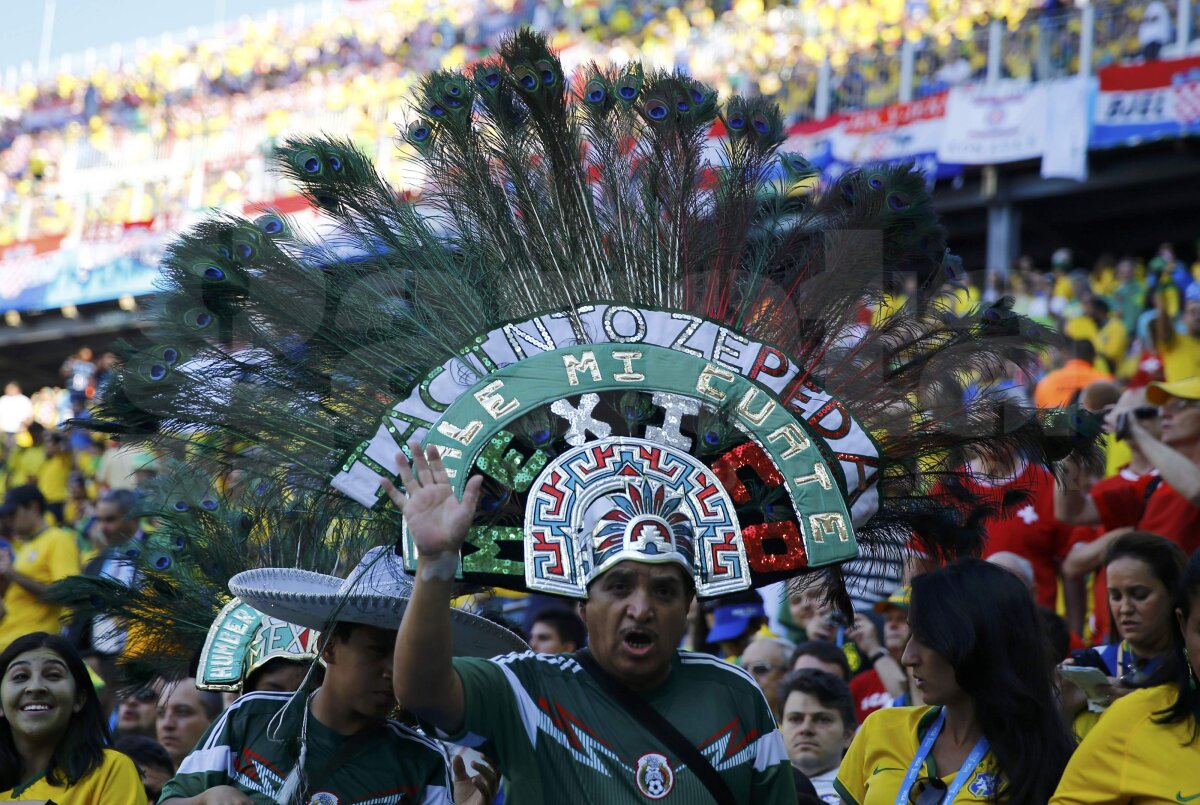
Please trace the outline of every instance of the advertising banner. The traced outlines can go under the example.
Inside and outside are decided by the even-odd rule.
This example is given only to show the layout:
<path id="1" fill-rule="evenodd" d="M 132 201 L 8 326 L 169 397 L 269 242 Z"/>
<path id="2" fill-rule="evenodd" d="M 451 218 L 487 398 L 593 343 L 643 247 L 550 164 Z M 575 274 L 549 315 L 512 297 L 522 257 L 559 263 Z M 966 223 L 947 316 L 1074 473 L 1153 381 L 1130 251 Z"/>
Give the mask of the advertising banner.
<path id="1" fill-rule="evenodd" d="M 1099 89 L 1093 113 L 1093 128 L 1090 141 L 1091 148 L 1106 148 L 1136 144 L 1144 141 L 1185 136 L 1200 132 L 1200 56 L 1176 60 L 1151 62 L 1138 65 L 1109 67 L 1099 71 Z"/>

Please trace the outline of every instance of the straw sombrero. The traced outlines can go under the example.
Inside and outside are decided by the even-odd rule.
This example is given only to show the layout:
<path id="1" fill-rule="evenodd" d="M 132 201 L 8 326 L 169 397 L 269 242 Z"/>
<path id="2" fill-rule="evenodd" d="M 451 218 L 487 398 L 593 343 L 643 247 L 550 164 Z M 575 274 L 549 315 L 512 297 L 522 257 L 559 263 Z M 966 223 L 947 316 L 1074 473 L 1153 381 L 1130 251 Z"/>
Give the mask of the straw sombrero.
<path id="1" fill-rule="evenodd" d="M 343 621 L 390 629 L 398 629 L 411 594 L 413 582 L 403 569 L 403 560 L 389 547 L 378 547 L 370 550 L 346 579 L 293 568 L 262 568 L 245 571 L 234 576 L 229 583 L 231 592 L 252 607 L 275 618 L 312 629 L 324 631 L 334 623 Z M 453 648 L 454 655 L 489 657 L 516 651 L 527 651 L 530 647 L 513 632 L 484 618 L 459 610 L 452 610 Z"/>

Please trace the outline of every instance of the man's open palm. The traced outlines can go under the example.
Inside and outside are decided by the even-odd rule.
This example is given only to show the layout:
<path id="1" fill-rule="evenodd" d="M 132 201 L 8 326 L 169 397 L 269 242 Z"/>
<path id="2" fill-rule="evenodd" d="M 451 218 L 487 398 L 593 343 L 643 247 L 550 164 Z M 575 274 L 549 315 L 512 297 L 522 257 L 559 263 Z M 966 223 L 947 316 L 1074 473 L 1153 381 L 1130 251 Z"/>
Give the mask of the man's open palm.
<path id="1" fill-rule="evenodd" d="M 397 455 L 400 479 L 406 489 L 403 493 L 385 478 L 383 485 L 393 503 L 404 515 L 410 534 L 419 553 L 430 556 L 446 553 L 458 553 L 464 541 L 479 499 L 483 476 L 475 476 L 467 482 L 461 502 L 455 495 L 439 453 L 432 445 L 424 452 L 418 443 L 414 442 L 409 444 L 414 457 L 412 463 L 401 453 Z"/>

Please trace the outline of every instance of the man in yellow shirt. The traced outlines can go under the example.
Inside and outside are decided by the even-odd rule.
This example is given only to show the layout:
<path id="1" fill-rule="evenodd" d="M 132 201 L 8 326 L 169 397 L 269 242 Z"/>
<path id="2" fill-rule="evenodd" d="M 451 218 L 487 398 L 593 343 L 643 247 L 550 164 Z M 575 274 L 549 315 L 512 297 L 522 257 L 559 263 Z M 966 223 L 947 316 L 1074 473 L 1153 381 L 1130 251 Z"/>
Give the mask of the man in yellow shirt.
<path id="1" fill-rule="evenodd" d="M 61 630 L 61 607 L 42 600 L 47 588 L 54 582 L 80 572 L 80 556 L 75 536 L 67 530 L 49 526 L 46 520 L 46 501 L 35 485 L 25 485 L 9 490 L 0 509 L 0 516 L 11 516 L 13 537 L 13 556 L 0 551 L 0 587 L 6 612 L 0 623 L 0 651 L 15 639 L 30 632 L 43 631 L 54 634 Z"/>
<path id="2" fill-rule="evenodd" d="M 52 516 L 54 525 L 65 525 L 64 510 L 68 494 L 70 473 L 73 469 L 73 458 L 68 446 L 67 436 L 57 431 L 46 431 L 44 439 L 44 444 L 46 460 L 38 470 L 36 482 L 39 490 L 46 500 L 46 512 Z"/>
<path id="3" fill-rule="evenodd" d="M 1185 332 L 1177 332 L 1168 314 L 1161 294 L 1156 295 L 1157 316 L 1154 321 L 1154 333 L 1162 356 L 1164 375 L 1168 383 L 1200 375 L 1200 283 L 1192 283 L 1186 292 L 1182 318 Z"/>

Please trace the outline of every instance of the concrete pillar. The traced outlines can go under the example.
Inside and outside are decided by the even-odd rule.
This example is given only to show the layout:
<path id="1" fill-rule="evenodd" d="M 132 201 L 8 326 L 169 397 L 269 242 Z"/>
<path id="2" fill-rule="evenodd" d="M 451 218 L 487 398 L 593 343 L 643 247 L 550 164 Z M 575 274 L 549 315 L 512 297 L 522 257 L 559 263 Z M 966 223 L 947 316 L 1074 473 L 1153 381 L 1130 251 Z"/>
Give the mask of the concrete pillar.
<path id="1" fill-rule="evenodd" d="M 989 25 L 988 34 L 988 55 L 986 79 L 988 84 L 994 84 L 1002 78 L 1003 58 L 1003 43 L 1004 23 L 999 20 L 992 20 Z"/>
<path id="2" fill-rule="evenodd" d="M 989 275 L 996 275 L 1007 277 L 1012 266 L 1019 255 L 1020 245 L 1020 209 L 1010 202 L 1002 200 L 995 200 L 987 207 L 987 225 L 986 268 Z"/>
<path id="3" fill-rule="evenodd" d="M 900 75 L 899 102 L 908 102 L 913 100 L 914 92 L 915 46 L 906 36 L 902 44 L 900 55 Z"/>
<path id="4" fill-rule="evenodd" d="M 1092 72 L 1095 32 L 1095 6 L 1090 2 L 1082 8 L 1080 39 L 1080 52 L 1078 74 L 1083 77 L 1091 76 Z"/>
<path id="5" fill-rule="evenodd" d="M 821 120 L 830 115 L 832 95 L 831 66 L 827 58 L 820 65 L 818 70 L 814 113 L 815 119 Z"/>

